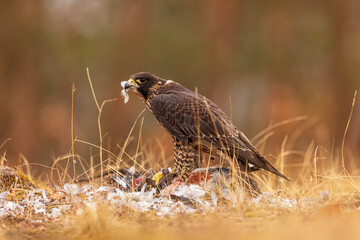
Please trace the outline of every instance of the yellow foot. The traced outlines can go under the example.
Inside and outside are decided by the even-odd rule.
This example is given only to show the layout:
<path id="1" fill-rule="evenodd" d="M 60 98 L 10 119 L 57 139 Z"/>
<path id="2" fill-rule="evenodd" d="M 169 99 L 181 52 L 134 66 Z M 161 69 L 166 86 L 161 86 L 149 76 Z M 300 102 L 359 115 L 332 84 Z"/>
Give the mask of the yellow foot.
<path id="1" fill-rule="evenodd" d="M 159 172 L 155 174 L 152 178 L 152 180 L 156 181 L 155 182 L 155 186 L 157 186 L 160 180 L 162 179 L 164 175 L 162 171 L 159 171 Z"/>

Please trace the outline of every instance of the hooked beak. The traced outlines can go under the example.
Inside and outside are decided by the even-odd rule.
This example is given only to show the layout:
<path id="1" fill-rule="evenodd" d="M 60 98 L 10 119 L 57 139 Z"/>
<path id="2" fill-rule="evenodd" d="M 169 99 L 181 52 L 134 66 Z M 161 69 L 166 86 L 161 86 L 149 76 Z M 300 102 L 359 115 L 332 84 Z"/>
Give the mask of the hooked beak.
<path id="1" fill-rule="evenodd" d="M 122 81 L 121 84 L 122 88 L 123 86 L 123 91 L 122 89 L 121 93 L 124 98 L 124 102 L 127 103 L 129 99 L 129 96 L 127 92 L 131 90 L 133 88 L 137 88 L 139 87 L 137 83 L 132 79 L 131 78 L 127 81 Z"/>
<path id="2" fill-rule="evenodd" d="M 124 90 L 126 91 L 133 87 L 138 87 L 138 86 L 134 80 L 132 79 L 127 80 L 129 81 L 125 81 L 121 82 L 121 84 Z"/>

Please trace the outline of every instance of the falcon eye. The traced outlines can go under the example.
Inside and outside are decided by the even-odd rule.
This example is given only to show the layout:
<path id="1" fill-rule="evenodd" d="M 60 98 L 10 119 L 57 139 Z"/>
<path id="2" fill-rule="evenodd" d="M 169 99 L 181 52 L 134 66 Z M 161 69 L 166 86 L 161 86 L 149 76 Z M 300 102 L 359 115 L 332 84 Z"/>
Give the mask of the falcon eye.
<path id="1" fill-rule="evenodd" d="M 142 78 L 135 80 L 140 84 L 144 84 L 147 80 L 148 79 Z"/>

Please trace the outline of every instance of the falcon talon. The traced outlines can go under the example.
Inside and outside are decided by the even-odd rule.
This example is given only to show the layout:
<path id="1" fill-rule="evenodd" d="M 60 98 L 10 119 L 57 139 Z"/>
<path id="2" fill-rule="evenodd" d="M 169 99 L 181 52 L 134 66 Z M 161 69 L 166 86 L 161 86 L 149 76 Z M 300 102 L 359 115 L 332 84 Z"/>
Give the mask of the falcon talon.
<path id="1" fill-rule="evenodd" d="M 157 185 L 164 176 L 163 172 L 161 171 L 157 173 L 153 176 L 152 180 L 156 181 L 155 182 L 155 187 Z"/>
<path id="2" fill-rule="evenodd" d="M 201 164 L 203 153 L 218 156 L 224 154 L 231 161 L 235 158 L 245 184 L 250 192 L 262 193 L 261 192 L 256 182 L 252 177 L 251 172 L 259 170 L 266 170 L 284 179 L 289 180 L 265 159 L 242 132 L 238 130 L 231 120 L 217 105 L 207 98 L 186 88 L 178 83 L 158 77 L 148 72 L 140 72 L 130 76 L 129 80 L 121 83 L 123 89 L 122 93 L 125 98 L 125 103 L 129 99 L 127 93 L 131 90 L 140 98 L 154 115 L 159 124 L 172 136 L 174 154 L 175 166 L 172 174 L 183 181 L 187 180 L 191 171 Z M 160 179 L 158 186 L 161 185 L 168 177 L 166 175 Z"/>

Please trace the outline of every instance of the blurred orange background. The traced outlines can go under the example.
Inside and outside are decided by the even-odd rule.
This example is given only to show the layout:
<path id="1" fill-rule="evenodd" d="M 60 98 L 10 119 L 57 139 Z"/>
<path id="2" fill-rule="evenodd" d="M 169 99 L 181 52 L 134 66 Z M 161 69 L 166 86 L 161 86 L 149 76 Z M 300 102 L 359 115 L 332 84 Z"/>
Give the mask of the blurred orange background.
<path id="1" fill-rule="evenodd" d="M 164 78 L 176 81 L 193 90 L 197 87 L 199 92 L 211 99 L 232 116 L 234 122 L 250 139 L 271 123 L 303 115 L 309 116 L 307 120 L 291 124 L 276 130 L 276 134 L 269 139 L 265 154 L 277 155 L 283 138 L 297 130 L 301 131 L 295 147 L 304 151 L 311 141 L 331 151 L 332 146 L 340 147 L 355 90 L 360 88 L 360 0 L 289 1 L 273 0 L 269 1 L 237 0 L 168 1 L 68 0 L 26 1 L 14 0 L 0 2 L 0 108 L 0 144 L 8 138 L 13 138 L 0 151 L 5 152 L 10 165 L 20 164 L 19 153 L 23 154 L 29 161 L 51 165 L 51 157 L 68 153 L 71 146 L 71 88 L 73 81 L 76 87 L 74 109 L 74 133 L 77 138 L 98 144 L 97 109 L 92 97 L 85 69 L 89 67 L 96 94 L 100 102 L 106 99 L 119 98 L 114 102 L 106 104 L 102 116 L 102 124 L 105 148 L 118 153 L 117 143 L 122 146 L 138 114 L 145 106 L 132 94 L 129 103 L 125 105 L 120 95 L 121 90 L 120 83 L 133 73 L 140 71 L 148 71 Z M 164 144 L 166 155 L 171 158 L 171 144 L 170 139 L 147 110 L 142 131 L 143 142 L 155 138 Z M 360 109 L 357 102 L 346 140 L 347 155 L 358 160 L 360 145 Z M 77 146 L 77 151 L 85 156 L 90 154 L 89 146 Z M 135 138 L 140 130 L 137 126 L 134 131 Z"/>

